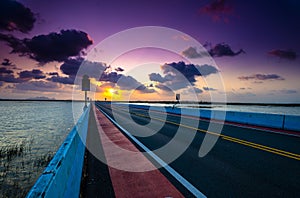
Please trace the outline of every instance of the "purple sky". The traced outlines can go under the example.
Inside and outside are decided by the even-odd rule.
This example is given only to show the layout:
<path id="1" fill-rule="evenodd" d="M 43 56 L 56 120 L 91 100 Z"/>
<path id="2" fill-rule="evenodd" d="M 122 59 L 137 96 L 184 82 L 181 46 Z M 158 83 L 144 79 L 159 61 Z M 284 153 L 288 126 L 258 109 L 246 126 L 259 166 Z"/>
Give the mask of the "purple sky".
<path id="1" fill-rule="evenodd" d="M 208 100 L 211 92 L 226 92 L 228 102 L 295 102 L 300 103 L 300 89 L 299 85 L 300 63 L 299 55 L 300 51 L 300 2 L 296 0 L 281 0 L 275 1 L 199 0 L 143 1 L 139 0 L 131 1 L 68 0 L 54 0 L 50 2 L 37 0 L 17 0 L 18 3 L 7 0 L 3 0 L 0 7 L 0 59 L 2 63 L 0 67 L 0 98 L 31 98 L 39 96 L 61 99 L 72 99 L 73 82 L 76 74 L 76 65 L 81 57 L 86 58 L 85 53 L 90 51 L 106 38 L 121 31 L 131 28 L 142 26 L 160 26 L 175 29 L 193 38 L 206 47 L 209 54 L 215 62 L 224 81 L 224 90 L 215 89 L 210 90 L 204 89 L 203 76 L 193 72 L 194 66 L 187 63 L 182 71 L 185 77 L 197 81 L 190 84 L 198 89 L 198 99 Z M 151 73 L 158 73 L 164 78 L 168 78 L 168 73 L 159 67 L 174 62 L 179 64 L 171 66 L 175 68 L 179 65 L 180 58 L 176 55 L 168 55 L 157 50 L 145 51 L 144 56 L 142 49 L 136 53 L 130 53 L 115 61 L 115 65 L 104 71 L 107 77 L 99 80 L 99 91 L 103 91 L 101 85 L 108 89 L 107 83 L 113 88 L 123 94 L 131 89 L 127 86 L 117 83 L 116 79 L 124 77 L 137 85 L 148 84 L 138 90 L 141 98 L 148 99 L 156 94 L 166 97 L 161 99 L 173 99 L 172 94 L 158 94 L 162 91 L 161 87 L 175 83 L 178 78 L 173 75 L 170 81 L 152 81 L 148 78 Z M 156 62 L 152 69 L 149 63 L 143 74 L 136 72 L 130 73 L 132 60 L 137 57 L 144 60 Z M 202 57 L 197 57 L 198 49 L 193 50 L 194 46 L 186 46 L 192 49 L 183 48 L 181 56 L 190 58 L 196 61 Z M 172 91 L 182 93 L 189 93 L 190 86 Z M 121 67 L 125 71 L 114 71 L 113 67 Z M 241 48 L 245 53 L 236 54 Z M 217 75 L 211 72 L 208 77 Z M 164 60 L 170 60 L 170 62 L 158 62 Z M 63 50 L 62 54 L 58 49 Z"/>

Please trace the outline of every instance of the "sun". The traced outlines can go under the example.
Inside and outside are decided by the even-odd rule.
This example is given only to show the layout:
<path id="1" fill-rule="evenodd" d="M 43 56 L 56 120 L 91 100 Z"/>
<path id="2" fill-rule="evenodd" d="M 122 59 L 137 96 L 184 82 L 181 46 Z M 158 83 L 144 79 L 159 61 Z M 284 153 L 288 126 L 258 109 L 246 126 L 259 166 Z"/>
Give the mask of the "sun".
<path id="1" fill-rule="evenodd" d="M 108 91 L 112 96 L 115 92 L 116 91 L 112 88 L 109 88 Z"/>

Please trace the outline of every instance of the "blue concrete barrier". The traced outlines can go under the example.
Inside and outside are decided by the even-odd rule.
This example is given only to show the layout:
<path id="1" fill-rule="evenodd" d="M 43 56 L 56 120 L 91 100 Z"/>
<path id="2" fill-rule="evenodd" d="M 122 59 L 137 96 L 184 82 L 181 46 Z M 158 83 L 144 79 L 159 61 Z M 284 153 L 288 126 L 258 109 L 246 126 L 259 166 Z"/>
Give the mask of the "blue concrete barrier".
<path id="1" fill-rule="evenodd" d="M 296 131 L 300 131 L 300 116 L 285 115 L 275 114 L 257 113 L 253 112 L 242 112 L 226 111 L 214 110 L 186 108 L 176 108 L 168 107 L 154 106 L 150 106 L 151 110 L 164 111 L 171 113 L 180 114 L 180 112 L 185 115 L 193 116 L 202 118 L 219 120 L 223 120 L 224 117 L 226 121 L 252 125 L 268 127 L 280 129 L 292 130 Z M 130 107 L 136 108 L 149 109 L 149 105 L 138 105 L 134 104 L 134 105 L 130 104 Z M 127 104 L 117 104 L 123 106 Z"/>
<path id="2" fill-rule="evenodd" d="M 29 192 L 26 198 L 41 197 L 79 197 L 81 177 L 83 165 L 85 149 L 85 144 L 87 133 L 90 108 L 91 104 L 84 112 L 76 124 L 60 147 L 55 155 L 35 184 Z"/>
<path id="3" fill-rule="evenodd" d="M 299 131 L 300 129 L 300 116 L 286 115 L 284 119 L 284 123 L 283 125 L 284 129 L 291 130 L 295 130 Z"/>

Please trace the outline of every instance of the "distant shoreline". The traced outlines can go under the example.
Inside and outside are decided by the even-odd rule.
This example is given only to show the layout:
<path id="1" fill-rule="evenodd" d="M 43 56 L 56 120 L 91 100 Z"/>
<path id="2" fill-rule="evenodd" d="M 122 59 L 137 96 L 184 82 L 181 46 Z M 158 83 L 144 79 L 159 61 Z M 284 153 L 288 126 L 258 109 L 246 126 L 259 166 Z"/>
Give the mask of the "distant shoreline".
<path id="1" fill-rule="evenodd" d="M 230 102 L 227 103 L 215 102 L 214 103 L 208 102 L 203 101 L 205 102 L 184 101 L 179 102 L 182 104 L 194 104 L 202 105 L 200 104 L 212 105 L 210 104 L 217 105 L 239 105 L 244 106 L 242 105 L 261 106 L 280 106 L 295 107 L 300 106 L 300 103 L 250 103 Z M 84 100 L 49 100 L 29 99 L 0 99 L 0 101 L 23 101 L 50 102 L 84 102 Z M 157 103 L 170 104 L 174 104 L 178 102 L 174 101 L 130 101 L 128 102 L 130 103 L 150 103 L 154 104 Z M 127 102 L 129 101 L 114 101 L 112 102 Z"/>

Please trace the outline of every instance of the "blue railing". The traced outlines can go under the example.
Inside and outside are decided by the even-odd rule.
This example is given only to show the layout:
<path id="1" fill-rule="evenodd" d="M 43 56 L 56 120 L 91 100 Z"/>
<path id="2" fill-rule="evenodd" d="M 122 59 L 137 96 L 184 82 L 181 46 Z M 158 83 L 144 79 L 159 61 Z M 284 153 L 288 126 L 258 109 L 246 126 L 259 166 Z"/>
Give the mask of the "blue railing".
<path id="1" fill-rule="evenodd" d="M 85 145 L 88 128 L 89 112 L 90 112 L 91 104 L 84 112 L 81 116 L 76 124 L 60 147 L 55 155 L 43 172 L 35 184 L 32 188 L 27 195 L 28 198 L 39 197 L 79 197 L 80 189 L 80 185 L 83 165 L 85 149 Z"/>

